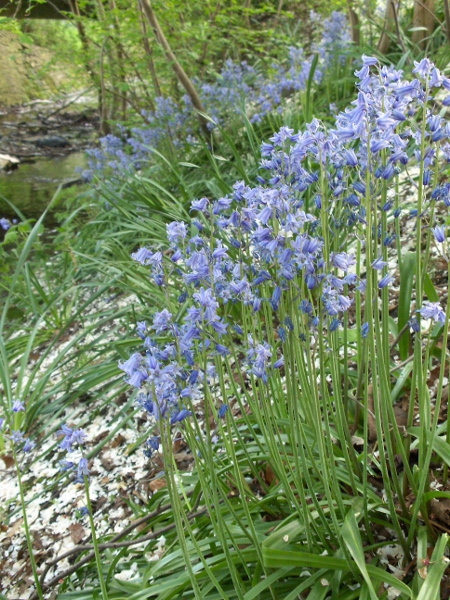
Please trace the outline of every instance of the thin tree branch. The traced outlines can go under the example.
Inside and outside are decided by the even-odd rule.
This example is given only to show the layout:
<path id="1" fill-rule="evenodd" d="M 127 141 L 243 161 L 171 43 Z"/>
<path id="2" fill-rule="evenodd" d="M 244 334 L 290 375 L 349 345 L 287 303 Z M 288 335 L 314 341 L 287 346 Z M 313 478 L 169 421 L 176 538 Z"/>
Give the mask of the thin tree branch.
<path id="1" fill-rule="evenodd" d="M 40 582 L 44 590 L 47 590 L 55 585 L 65 578 L 69 576 L 94 558 L 93 544 L 77 545 L 71 550 L 59 556 L 47 563 L 40 577 Z M 113 548 L 127 547 L 152 540 L 174 529 L 175 524 L 172 524 L 137 539 L 121 542 L 119 540 L 138 527 L 146 523 L 152 519 L 171 509 L 172 505 L 169 503 L 160 507 L 151 513 L 133 522 L 117 534 L 108 542 L 99 545 L 99 549 L 102 550 Z M 48 582 L 44 581 L 49 569 L 65 558 L 81 553 L 86 551 L 90 551 L 87 555 L 71 567 L 60 573 Z M 202 509 L 196 512 L 191 511 L 187 518 L 192 520 L 206 513 L 206 509 Z M 34 591 L 29 600 L 37 600 L 38 596 Z M 193 495 L 193 490 L 185 494 L 189 497 Z M 195 503 L 194 510 L 196 509 L 200 500 Z"/>
<path id="2" fill-rule="evenodd" d="M 167 40 L 152 7 L 150 0 L 140 0 L 141 5 L 145 15 L 155 33 L 157 40 L 163 49 L 167 60 L 171 65 L 179 81 L 186 91 L 190 98 L 194 107 L 198 112 L 198 118 L 203 132 L 208 139 L 210 133 L 207 126 L 208 121 L 200 113 L 206 112 L 199 95 L 193 83 L 184 70 L 182 66 L 178 61 Z"/>
<path id="3" fill-rule="evenodd" d="M 444 7 L 445 23 L 445 31 L 448 42 L 450 43 L 450 14 L 449 1 L 447 0 L 443 0 Z"/>

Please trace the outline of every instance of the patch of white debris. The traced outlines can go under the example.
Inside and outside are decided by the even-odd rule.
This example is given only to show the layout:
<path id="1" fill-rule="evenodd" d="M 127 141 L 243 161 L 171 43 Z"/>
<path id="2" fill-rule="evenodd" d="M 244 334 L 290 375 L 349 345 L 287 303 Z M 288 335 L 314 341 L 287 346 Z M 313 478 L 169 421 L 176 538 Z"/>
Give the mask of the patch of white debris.
<path id="1" fill-rule="evenodd" d="M 84 486 L 71 481 L 68 476 L 61 474 L 59 460 L 65 458 L 58 448 L 56 437 L 50 428 L 40 435 L 35 449 L 21 465 L 21 471 L 27 507 L 27 517 L 35 551 L 35 558 L 40 571 L 49 561 L 81 544 L 90 543 L 89 519 L 80 512 L 86 505 Z M 146 505 L 153 492 L 151 465 L 137 442 L 152 428 L 145 419 L 128 419 L 89 462 L 90 478 L 90 495 L 93 507 L 97 536 L 113 536 L 122 531 L 134 517 L 126 501 L 131 498 L 135 506 Z M 14 464 L 7 447 L 0 463 L 0 570 L 0 592 L 11 598 L 29 599 L 34 590 L 34 583 L 28 556 L 19 497 L 19 488 Z M 101 408 L 101 413 L 86 422 L 86 404 L 80 402 L 67 408 L 58 421 L 76 427 L 81 425 L 87 436 L 86 452 L 90 451 L 115 430 L 125 416 L 119 415 L 128 399 L 125 395 L 118 402 L 117 393 L 111 392 L 111 402 L 104 394 L 88 407 L 93 414 Z M 83 330 L 91 326 L 101 311 L 117 312 L 130 305 L 131 299 L 117 297 L 114 302 L 101 300 L 94 304 L 83 317 Z M 94 333 L 89 333 L 80 339 L 78 346 L 94 343 L 98 335 L 105 350 L 116 335 L 121 322 L 112 316 L 110 322 Z M 54 345 L 39 365 L 42 372 L 58 364 L 58 358 L 73 342 L 73 338 Z M 70 566 L 69 558 L 65 558 L 49 569 L 44 579 L 47 583 Z M 161 537 L 148 560 L 157 560 L 164 552 L 165 539 Z M 120 571 L 116 577 L 123 580 L 133 579 L 137 569 L 134 563 L 130 568 Z M 22 389 L 30 377 L 37 377 L 31 373 L 38 359 L 31 360 L 21 384 Z M 47 384 L 51 387 L 58 383 L 61 372 L 57 368 Z M 69 457 L 75 462 L 80 456 L 75 452 Z M 51 589 L 44 593 L 45 598 L 53 597 Z M 79 335 L 80 330 L 72 332 L 74 336 Z M 69 363 L 64 366 L 65 371 L 70 367 Z"/>

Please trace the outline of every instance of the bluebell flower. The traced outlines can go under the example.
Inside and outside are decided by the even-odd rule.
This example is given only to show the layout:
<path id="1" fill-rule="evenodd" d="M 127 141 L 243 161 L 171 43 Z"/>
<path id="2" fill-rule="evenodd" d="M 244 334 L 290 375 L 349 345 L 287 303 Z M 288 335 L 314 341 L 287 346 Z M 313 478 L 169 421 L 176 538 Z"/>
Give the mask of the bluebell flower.
<path id="1" fill-rule="evenodd" d="M 29 439 L 26 439 L 23 447 L 22 450 L 24 453 L 28 453 L 32 451 L 36 446 L 36 443 L 33 441 Z"/>
<path id="2" fill-rule="evenodd" d="M 411 318 L 408 322 L 410 327 L 414 333 L 419 333 L 420 331 L 420 325 L 417 319 L 414 317 L 415 318 Z"/>
<path id="3" fill-rule="evenodd" d="M 136 327 L 137 332 L 139 336 L 143 341 L 145 338 L 147 329 L 146 322 L 144 321 L 142 322 L 137 322 Z"/>
<path id="4" fill-rule="evenodd" d="M 166 330 L 170 327 L 171 323 L 172 315 L 166 308 L 161 311 L 154 314 L 152 328 L 155 329 L 156 333 L 160 333 Z M 123 367 L 122 370 L 126 370 Z"/>
<path id="5" fill-rule="evenodd" d="M 343 271 L 347 272 L 349 268 L 355 264 L 356 262 L 354 255 L 350 255 L 344 252 L 338 253 L 332 253 L 330 258 L 333 265 Z"/>
<path id="6" fill-rule="evenodd" d="M 355 289 L 362 293 L 363 293 L 366 291 L 366 287 L 367 283 L 365 278 L 361 278 L 359 284 L 357 285 Z"/>
<path id="7" fill-rule="evenodd" d="M 369 323 L 365 322 L 361 327 L 361 336 L 364 338 L 366 338 L 368 334 L 369 330 Z"/>
<path id="8" fill-rule="evenodd" d="M 294 325 L 290 317 L 288 316 L 286 316 L 283 322 L 289 330 L 289 331 L 293 331 L 294 329 Z"/>
<path id="9" fill-rule="evenodd" d="M 186 409 L 182 409 L 178 411 L 175 411 L 172 415 L 170 419 L 170 423 L 172 424 L 181 422 L 191 415 L 193 415 L 191 411 Z"/>
<path id="10" fill-rule="evenodd" d="M 431 62 L 428 58 L 423 58 L 420 62 L 414 61 L 415 68 L 411 71 L 415 74 L 417 74 L 424 79 L 427 77 L 430 72 L 432 67 L 432 63 Z"/>
<path id="11" fill-rule="evenodd" d="M 153 436 L 146 441 L 144 448 L 144 454 L 147 458 L 151 458 L 155 452 L 158 452 L 160 443 L 160 437 L 158 436 Z"/>
<path id="12" fill-rule="evenodd" d="M 20 430 L 12 430 L 11 433 L 11 440 L 12 440 L 15 445 L 24 441 L 24 433 Z"/>
<path id="13" fill-rule="evenodd" d="M 77 472 L 75 480 L 78 483 L 84 483 L 84 476 L 89 477 L 88 462 L 86 458 L 82 457 L 79 461 L 77 468 Z"/>
<path id="14" fill-rule="evenodd" d="M 417 312 L 421 314 L 424 319 L 431 319 L 439 323 L 444 324 L 446 320 L 446 315 L 439 302 L 434 302 L 424 301 L 421 309 L 418 309 Z"/>
<path id="15" fill-rule="evenodd" d="M 65 472 L 73 469 L 76 468 L 76 464 L 71 461 L 64 459 L 63 459 L 59 461 L 60 469 L 61 472 Z"/>
<path id="16" fill-rule="evenodd" d="M 386 247 L 390 246 L 394 241 L 396 238 L 396 234 L 387 234 L 383 241 L 383 245 Z"/>
<path id="17" fill-rule="evenodd" d="M 282 327 L 280 326 L 277 331 L 279 337 L 282 343 L 285 343 L 287 338 L 286 330 Z"/>
<path id="18" fill-rule="evenodd" d="M 228 348 L 221 344 L 216 344 L 215 346 L 217 354 L 221 356 L 225 356 L 230 354 L 230 352 Z"/>
<path id="19" fill-rule="evenodd" d="M 378 285 L 379 289 L 382 289 L 388 286 L 394 281 L 394 277 L 390 275 L 386 275 L 379 281 Z"/>
<path id="20" fill-rule="evenodd" d="M 279 369 L 284 366 L 285 362 L 284 360 L 284 356 L 281 356 L 278 360 L 274 362 L 273 367 L 273 368 L 278 369 Z"/>
<path id="21" fill-rule="evenodd" d="M 377 270 L 381 270 L 388 264 L 386 261 L 382 260 L 384 259 L 380 256 L 372 262 L 371 267 Z"/>
<path id="22" fill-rule="evenodd" d="M 175 244 L 185 239 L 187 235 L 187 230 L 185 222 L 173 222 L 166 225 L 167 233 L 167 237 L 170 243 Z"/>
<path id="23" fill-rule="evenodd" d="M 149 260 L 153 253 L 149 250 L 144 247 L 139 249 L 137 253 L 132 253 L 131 256 L 135 261 L 139 262 L 144 265 L 148 263 L 146 262 Z"/>
<path id="24" fill-rule="evenodd" d="M 82 446 L 85 442 L 87 436 L 82 429 L 72 429 L 66 425 L 62 425 L 61 429 L 56 432 L 56 436 L 63 436 L 63 439 L 60 443 L 60 448 L 68 452 L 72 452 L 75 448 L 71 447 L 75 444 Z"/>
<path id="25" fill-rule="evenodd" d="M 280 286 L 276 286 L 273 292 L 271 300 L 271 305 L 274 311 L 277 311 L 279 307 L 279 303 L 282 295 L 282 289 Z"/>
<path id="26" fill-rule="evenodd" d="M 229 408 L 229 405 L 227 404 L 222 404 L 219 409 L 218 412 L 218 417 L 222 419 L 223 418 L 224 418 Z"/>
<path id="27" fill-rule="evenodd" d="M 11 228 L 11 223 L 8 219 L 4 218 L 0 218 L 0 228 L 1 228 L 5 231 L 6 231 Z"/>
<path id="28" fill-rule="evenodd" d="M 299 308 L 303 313 L 311 315 L 313 311 L 313 309 L 312 305 L 309 301 L 304 299 L 300 304 Z"/>
<path id="29" fill-rule="evenodd" d="M 338 319 L 333 319 L 330 324 L 329 329 L 330 332 L 333 332 L 337 330 L 341 325 L 341 321 Z"/>
<path id="30" fill-rule="evenodd" d="M 438 243 L 444 243 L 446 238 L 446 232 L 445 227 L 441 226 L 436 226 L 436 227 L 432 229 L 435 238 Z"/>
<path id="31" fill-rule="evenodd" d="M 12 408 L 12 412 L 16 413 L 25 411 L 25 406 L 23 402 L 19 400 L 16 400 L 13 404 Z"/>

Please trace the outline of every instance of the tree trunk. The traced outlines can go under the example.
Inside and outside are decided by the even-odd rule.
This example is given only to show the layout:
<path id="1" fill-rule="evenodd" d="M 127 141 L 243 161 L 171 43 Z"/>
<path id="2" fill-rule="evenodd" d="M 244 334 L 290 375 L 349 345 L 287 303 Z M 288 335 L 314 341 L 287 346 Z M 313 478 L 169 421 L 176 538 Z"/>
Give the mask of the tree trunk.
<path id="1" fill-rule="evenodd" d="M 77 0 L 70 0 L 70 8 L 75 17 L 75 23 L 81 42 L 83 50 L 83 58 L 86 70 L 97 91 L 98 99 L 98 107 L 100 122 L 99 131 L 101 135 L 107 135 L 111 131 L 107 120 L 106 109 L 106 100 L 104 96 L 104 92 L 101 77 L 95 67 L 91 59 L 90 43 L 81 20 L 81 16 Z"/>
<path id="2" fill-rule="evenodd" d="M 445 23 L 445 30 L 448 43 L 450 43 L 450 15 L 449 0 L 443 0 L 444 5 Z"/>
<path id="3" fill-rule="evenodd" d="M 386 5 L 384 21 L 383 28 L 378 44 L 378 51 L 382 54 L 387 54 L 391 41 L 392 35 L 396 34 L 395 33 L 396 3 L 396 0 L 386 0 Z"/>
<path id="4" fill-rule="evenodd" d="M 352 0 L 347 0 L 348 13 L 349 17 L 349 21 L 351 29 L 351 34 L 353 43 L 359 46 L 360 44 L 360 29 L 359 18 L 357 13 L 354 8 Z"/>
<path id="5" fill-rule="evenodd" d="M 140 0 L 138 0 L 139 7 L 139 15 L 142 32 L 144 49 L 146 54 L 147 62 L 151 77 L 155 93 L 157 97 L 163 96 L 161 87 L 158 79 L 156 70 L 153 58 L 153 50 L 150 45 L 148 39 L 147 35 L 147 31 L 142 11 L 140 4 Z"/>
<path id="6" fill-rule="evenodd" d="M 109 101 L 111 101 L 105 109 L 107 110 L 107 120 L 113 120 L 117 117 L 120 94 L 117 84 L 118 77 L 117 70 L 117 59 L 114 55 L 111 46 L 114 42 L 113 37 L 109 33 L 109 23 L 107 22 L 105 8 L 103 4 L 103 0 L 96 0 L 95 4 L 98 20 L 102 26 L 105 36 L 102 46 L 101 68 L 102 74 L 102 86 L 104 91 L 108 91 L 105 84 L 105 76 L 103 62 L 103 54 L 106 54 L 108 65 L 108 75 L 111 88 L 109 91 L 111 96 Z"/>
<path id="7" fill-rule="evenodd" d="M 114 0 L 109 0 L 109 6 L 113 20 L 113 27 L 115 31 L 114 46 L 115 46 L 118 74 L 122 86 L 121 97 L 121 117 L 124 122 L 127 116 L 127 87 L 125 61 L 125 51 L 123 47 L 121 39 L 122 39 L 120 24 L 117 15 L 117 8 Z"/>
<path id="8" fill-rule="evenodd" d="M 194 85 L 175 56 L 160 26 L 151 4 L 149 0 L 140 0 L 142 8 L 146 17 L 154 31 L 157 40 L 163 49 L 167 60 L 171 65 L 177 78 L 189 96 L 195 109 L 202 113 L 206 112 L 196 89 Z M 209 137 L 210 133 L 207 126 L 208 121 L 200 114 L 198 116 L 201 127 L 206 136 Z"/>
<path id="9" fill-rule="evenodd" d="M 434 11 L 435 4 L 435 0 L 415 0 L 414 4 L 413 25 L 414 30 L 412 33 L 412 41 L 416 44 L 423 50 L 425 50 L 427 44 L 427 40 L 432 34 L 435 27 L 436 19 Z"/>

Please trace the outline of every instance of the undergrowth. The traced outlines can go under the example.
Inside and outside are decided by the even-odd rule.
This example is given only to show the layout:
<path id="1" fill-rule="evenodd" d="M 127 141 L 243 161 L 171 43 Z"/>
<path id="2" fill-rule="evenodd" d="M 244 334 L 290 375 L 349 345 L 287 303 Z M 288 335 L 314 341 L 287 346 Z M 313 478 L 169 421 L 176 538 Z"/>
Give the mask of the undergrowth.
<path id="1" fill-rule="evenodd" d="M 447 526 L 438 505 L 449 497 L 450 433 L 445 392 L 448 385 L 448 172 L 450 127 L 445 117 L 450 82 L 427 58 L 417 63 L 411 75 L 382 65 L 374 58 L 363 57 L 356 98 L 333 117 L 323 104 L 324 120 L 313 109 L 316 90 L 312 75 L 300 109 L 291 106 L 282 116 L 269 112 L 260 123 L 240 111 L 231 126 L 211 118 L 215 135 L 185 152 L 146 147 L 148 163 L 117 178 L 102 176 L 61 214 L 57 234 L 50 240 L 42 236 L 45 215 L 34 225 L 18 214 L 18 224 L 9 223 L 3 245 L 2 311 L 0 320 L 1 452 L 13 460 L 19 477 L 42 462 L 55 461 L 56 450 L 83 447 L 82 454 L 66 455 L 60 476 L 46 483 L 45 491 L 64 485 L 84 485 L 87 506 L 83 517 L 94 527 L 92 542 L 71 551 L 72 566 L 48 579 L 44 574 L 60 557 L 36 560 L 27 516 L 28 482 L 20 480 L 20 501 L 8 508 L 8 519 L 22 514 L 35 589 L 31 597 L 47 597 L 58 584 L 58 599 L 109 598 L 287 599 L 304 598 L 439 598 L 446 585 Z M 92 460 L 138 411 L 144 410 L 146 433 L 128 452 L 145 452 L 160 488 L 147 502 L 125 499 L 135 520 L 118 532 L 95 536 L 96 505 L 91 503 Z M 81 428 L 126 391 L 124 403 L 106 439 L 86 440 Z M 84 417 L 73 425 L 71 417 L 87 401 Z M 130 334 L 137 327 L 140 347 Z M 38 449 L 53 439 L 44 455 Z M 127 299 L 118 310 L 113 301 Z"/>

